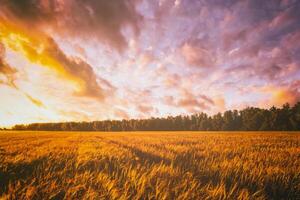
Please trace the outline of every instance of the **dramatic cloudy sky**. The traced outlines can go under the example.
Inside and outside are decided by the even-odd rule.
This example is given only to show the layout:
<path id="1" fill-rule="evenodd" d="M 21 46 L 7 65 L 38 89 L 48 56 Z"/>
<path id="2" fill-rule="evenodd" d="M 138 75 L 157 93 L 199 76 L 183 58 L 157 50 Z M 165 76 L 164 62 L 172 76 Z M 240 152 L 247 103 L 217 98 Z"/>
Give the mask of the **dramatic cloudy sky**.
<path id="1" fill-rule="evenodd" d="M 212 114 L 229 109 L 239 109 L 249 106 L 255 106 L 267 108 L 273 105 L 279 106 L 286 102 L 293 104 L 300 99 L 300 1 L 294 0 L 119 0 L 0 0 L 0 126 L 9 126 L 19 123 L 69 121 L 84 121 L 108 119 L 141 118 L 203 112 Z"/>

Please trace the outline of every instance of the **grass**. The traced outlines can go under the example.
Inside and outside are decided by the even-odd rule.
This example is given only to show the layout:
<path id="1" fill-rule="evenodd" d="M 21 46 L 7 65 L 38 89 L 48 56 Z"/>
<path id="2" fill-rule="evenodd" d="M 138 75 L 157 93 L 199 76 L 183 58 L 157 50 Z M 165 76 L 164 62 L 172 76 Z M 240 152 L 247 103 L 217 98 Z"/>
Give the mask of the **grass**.
<path id="1" fill-rule="evenodd" d="M 63 132 L 0 132 L 0 199 L 44 199 L 300 199 L 300 133 L 290 133 L 257 133 L 234 132 L 230 133 L 192 132 L 163 132 L 107 133 Z"/>

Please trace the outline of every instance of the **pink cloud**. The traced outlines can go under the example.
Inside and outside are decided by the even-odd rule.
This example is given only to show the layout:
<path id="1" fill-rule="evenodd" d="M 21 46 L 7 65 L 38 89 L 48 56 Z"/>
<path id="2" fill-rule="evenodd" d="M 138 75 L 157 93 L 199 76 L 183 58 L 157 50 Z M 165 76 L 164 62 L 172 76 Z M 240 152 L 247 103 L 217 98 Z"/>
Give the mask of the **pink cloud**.
<path id="1" fill-rule="evenodd" d="M 282 43 L 283 46 L 289 49 L 292 49 L 299 48 L 300 44 L 300 30 L 299 30 L 292 32 L 288 34 L 284 38 L 281 43 Z"/>
<path id="2" fill-rule="evenodd" d="M 188 64 L 192 66 L 205 67 L 210 67 L 214 66 L 214 59 L 208 50 L 204 48 L 202 48 L 198 46 L 194 46 L 193 44 L 185 43 L 181 48 L 181 52 L 184 58 L 187 63 Z"/>
<path id="3" fill-rule="evenodd" d="M 274 29 L 275 28 L 279 28 L 293 22 L 296 19 L 293 16 L 292 17 L 288 11 L 284 12 L 279 13 L 275 18 L 274 16 L 273 20 L 269 23 L 269 27 Z"/>
<path id="4" fill-rule="evenodd" d="M 115 110 L 114 114 L 117 118 L 124 119 L 129 119 L 130 117 L 126 111 L 120 109 L 116 109 L 118 110 Z"/>

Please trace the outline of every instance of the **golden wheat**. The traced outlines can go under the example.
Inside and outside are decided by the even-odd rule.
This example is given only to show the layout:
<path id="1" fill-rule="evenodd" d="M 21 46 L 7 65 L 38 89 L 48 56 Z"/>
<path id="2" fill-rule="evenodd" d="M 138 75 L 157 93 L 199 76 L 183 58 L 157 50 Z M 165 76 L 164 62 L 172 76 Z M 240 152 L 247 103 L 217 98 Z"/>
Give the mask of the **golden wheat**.
<path id="1" fill-rule="evenodd" d="M 106 133 L 68 132 L 0 132 L 0 196 L 4 199 L 300 199 L 300 133 L 252 133 L 238 132 L 234 133 L 192 132 L 150 132 Z"/>

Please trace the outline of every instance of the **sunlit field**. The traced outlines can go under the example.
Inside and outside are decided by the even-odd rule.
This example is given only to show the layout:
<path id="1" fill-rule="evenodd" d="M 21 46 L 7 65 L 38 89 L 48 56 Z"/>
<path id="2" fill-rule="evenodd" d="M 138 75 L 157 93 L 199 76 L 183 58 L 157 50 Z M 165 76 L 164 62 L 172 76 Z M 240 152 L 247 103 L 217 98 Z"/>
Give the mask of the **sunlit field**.
<path id="1" fill-rule="evenodd" d="M 220 133 L 206 132 L 130 132 L 124 133 L 48 132 L 0 132 L 0 196 L 4 199 L 300 199 L 300 134 L 295 132 L 291 133 L 266 133 L 224 132 Z"/>

